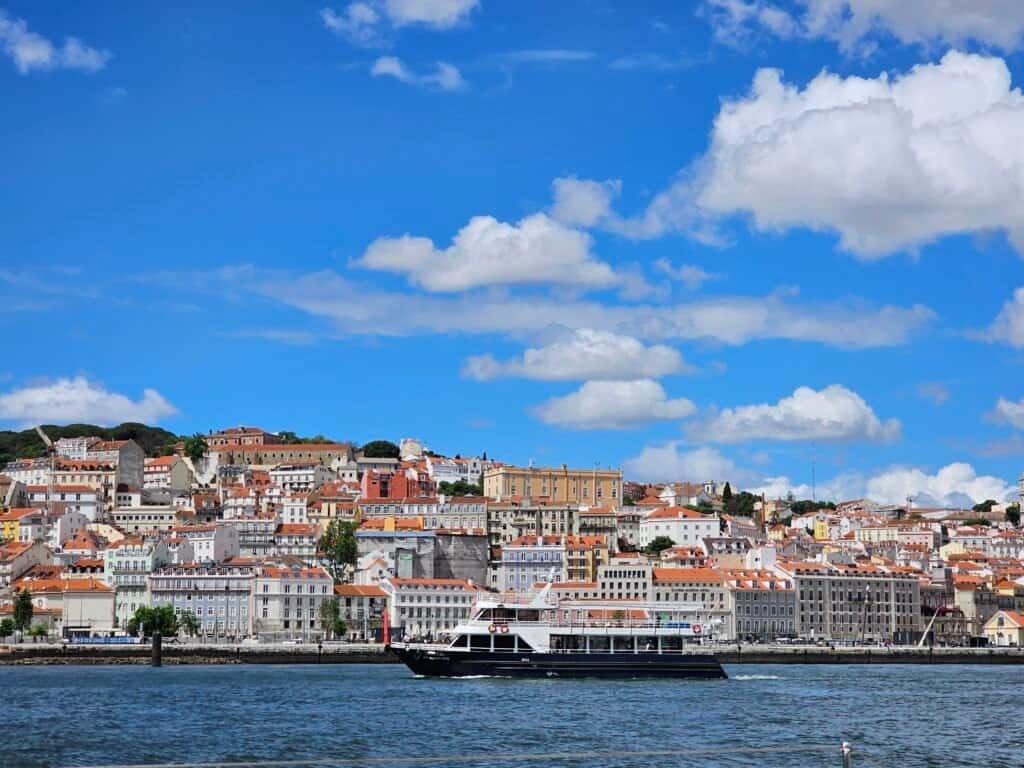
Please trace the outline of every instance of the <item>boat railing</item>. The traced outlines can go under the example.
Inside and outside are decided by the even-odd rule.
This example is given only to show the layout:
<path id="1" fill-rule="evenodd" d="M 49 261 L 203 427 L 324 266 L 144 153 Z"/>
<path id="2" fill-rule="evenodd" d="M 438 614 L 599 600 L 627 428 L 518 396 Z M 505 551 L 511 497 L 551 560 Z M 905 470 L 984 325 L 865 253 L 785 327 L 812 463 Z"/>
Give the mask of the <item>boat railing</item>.
<path id="1" fill-rule="evenodd" d="M 707 622 L 684 620 L 662 620 L 639 619 L 626 617 L 621 619 L 604 618 L 571 619 L 558 617 L 551 620 L 541 621 L 521 621 L 514 618 L 500 619 L 471 619 L 467 623 L 474 626 L 485 627 L 493 626 L 499 629 L 504 626 L 512 628 L 520 627 L 524 628 L 539 627 L 556 629 L 587 629 L 592 628 L 617 629 L 658 630 L 664 631 L 692 629 L 695 625 L 710 628 L 713 620 Z"/>

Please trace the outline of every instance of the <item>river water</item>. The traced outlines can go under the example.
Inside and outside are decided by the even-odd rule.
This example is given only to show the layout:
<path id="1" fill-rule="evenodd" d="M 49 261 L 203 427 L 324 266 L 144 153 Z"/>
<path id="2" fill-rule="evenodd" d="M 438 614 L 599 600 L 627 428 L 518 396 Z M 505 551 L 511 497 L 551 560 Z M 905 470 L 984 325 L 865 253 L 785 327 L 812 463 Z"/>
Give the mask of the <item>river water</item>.
<path id="1" fill-rule="evenodd" d="M 418 680 L 399 665 L 243 666 L 0 667 L 0 704 L 4 727 L 0 743 L 0 767 L 9 768 L 229 761 L 314 760 L 356 758 L 491 755 L 471 762 L 440 761 L 432 765 L 503 766 L 736 766 L 842 766 L 839 744 L 845 739 L 855 746 L 854 767 L 976 766 L 1018 768 L 1024 765 L 1024 667 L 892 665 L 856 666 L 728 665 L 729 681 Z M 562 753 L 532 762 L 509 753 Z M 652 750 L 679 751 L 675 755 L 643 756 L 620 753 Z M 828 752 L 799 751 L 817 745 L 829 746 Z"/>

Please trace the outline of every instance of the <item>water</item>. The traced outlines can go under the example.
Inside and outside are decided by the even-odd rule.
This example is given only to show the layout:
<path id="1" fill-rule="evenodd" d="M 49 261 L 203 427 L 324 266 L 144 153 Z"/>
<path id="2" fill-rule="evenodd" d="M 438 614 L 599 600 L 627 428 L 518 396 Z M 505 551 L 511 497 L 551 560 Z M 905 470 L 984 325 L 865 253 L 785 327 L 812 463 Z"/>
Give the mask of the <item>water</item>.
<path id="1" fill-rule="evenodd" d="M 543 752 L 568 752 L 792 746 L 834 744 L 836 751 L 658 757 L 480 761 L 459 765 L 488 766 L 550 765 L 619 768 L 626 766 L 755 766 L 766 768 L 842 766 L 838 745 L 845 739 L 855 744 L 857 768 L 978 766 L 1015 768 L 1024 765 L 1024 743 L 1019 726 L 1024 667 L 968 666 L 831 666 L 743 665 L 727 667 L 730 681 L 541 681 L 415 679 L 399 665 L 88 667 L 0 667 L 4 735 L 0 742 L 0 767 L 11 768 L 203 761 L 290 760 L 340 758 Z"/>

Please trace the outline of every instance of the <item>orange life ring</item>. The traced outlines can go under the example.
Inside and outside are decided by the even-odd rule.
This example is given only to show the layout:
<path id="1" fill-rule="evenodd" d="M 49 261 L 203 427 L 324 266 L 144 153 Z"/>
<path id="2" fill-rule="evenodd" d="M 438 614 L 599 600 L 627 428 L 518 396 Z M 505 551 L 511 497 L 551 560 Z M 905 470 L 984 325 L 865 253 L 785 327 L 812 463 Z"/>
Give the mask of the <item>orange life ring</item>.
<path id="1" fill-rule="evenodd" d="M 501 631 L 503 634 L 507 634 L 509 632 L 509 628 L 507 624 L 501 626 Z"/>
<path id="2" fill-rule="evenodd" d="M 493 634 L 497 631 L 497 627 L 493 624 L 488 625 L 488 632 L 492 634 Z"/>
<path id="3" fill-rule="evenodd" d="M 702 626 L 699 624 L 696 624 L 692 625 L 692 632 L 697 635 L 701 634 L 702 630 Z"/>

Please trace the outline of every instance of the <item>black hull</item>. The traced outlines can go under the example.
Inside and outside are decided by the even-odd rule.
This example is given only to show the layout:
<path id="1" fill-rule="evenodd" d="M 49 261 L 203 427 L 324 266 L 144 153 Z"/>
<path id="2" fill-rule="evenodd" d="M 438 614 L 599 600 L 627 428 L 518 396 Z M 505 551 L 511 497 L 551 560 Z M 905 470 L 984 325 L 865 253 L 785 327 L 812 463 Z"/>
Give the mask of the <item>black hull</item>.
<path id="1" fill-rule="evenodd" d="M 612 654 L 564 653 L 534 653 L 528 654 L 508 652 L 429 650 L 414 648 L 392 648 L 393 652 L 417 675 L 429 677 L 476 677 L 480 676 L 522 678 L 612 678 L 623 679 L 646 678 L 701 679 L 725 679 L 727 675 L 714 655 L 648 652 Z"/>

